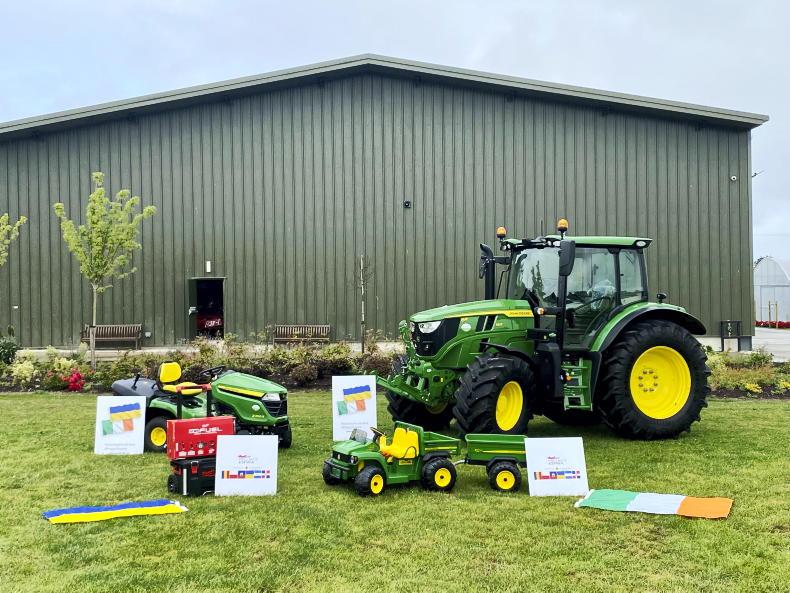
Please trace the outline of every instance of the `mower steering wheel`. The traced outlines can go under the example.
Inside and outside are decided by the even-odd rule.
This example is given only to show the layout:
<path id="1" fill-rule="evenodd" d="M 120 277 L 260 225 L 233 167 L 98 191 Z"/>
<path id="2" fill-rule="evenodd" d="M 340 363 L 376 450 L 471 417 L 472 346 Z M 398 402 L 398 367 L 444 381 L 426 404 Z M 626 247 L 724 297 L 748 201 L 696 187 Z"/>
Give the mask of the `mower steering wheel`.
<path id="1" fill-rule="evenodd" d="M 204 370 L 199 373 L 198 377 L 200 378 L 205 377 L 209 378 L 210 383 L 212 381 L 222 373 L 226 370 L 227 367 L 223 365 L 218 366 L 209 368 Z"/>

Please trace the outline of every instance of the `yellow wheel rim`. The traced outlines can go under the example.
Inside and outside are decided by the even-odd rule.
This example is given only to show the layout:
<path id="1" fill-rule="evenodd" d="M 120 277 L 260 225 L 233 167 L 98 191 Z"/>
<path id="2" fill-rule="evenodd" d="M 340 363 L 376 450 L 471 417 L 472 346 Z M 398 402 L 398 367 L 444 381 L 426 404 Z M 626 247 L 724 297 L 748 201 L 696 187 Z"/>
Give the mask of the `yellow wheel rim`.
<path id="1" fill-rule="evenodd" d="M 515 381 L 511 381 L 504 385 L 499 394 L 497 399 L 495 415 L 498 428 L 503 431 L 511 430 L 516 424 L 521 416 L 523 407 L 523 392 L 519 383 Z"/>
<path id="2" fill-rule="evenodd" d="M 667 419 L 678 413 L 685 405 L 691 395 L 691 374 L 687 363 L 681 354 L 672 348 L 665 346 L 655 346 L 643 352 L 633 365 L 630 376 L 630 390 L 633 401 L 639 410 L 648 417 L 655 419 Z"/>
<path id="3" fill-rule="evenodd" d="M 434 476 L 435 484 L 440 487 L 445 488 L 451 481 L 452 477 L 449 469 L 443 467 L 437 470 Z"/>
<path id="4" fill-rule="evenodd" d="M 508 490 L 512 489 L 515 484 L 515 476 L 511 471 L 507 470 L 503 470 L 498 473 L 495 479 L 496 484 L 499 489 L 504 490 Z"/>
<path id="5" fill-rule="evenodd" d="M 383 490 L 384 486 L 384 480 L 383 476 L 377 474 L 372 477 L 370 483 L 370 489 L 373 494 L 379 494 Z"/>
<path id="6" fill-rule="evenodd" d="M 156 427 L 151 430 L 149 437 L 152 444 L 157 447 L 161 447 L 165 445 L 167 437 L 166 430 L 160 427 Z"/>

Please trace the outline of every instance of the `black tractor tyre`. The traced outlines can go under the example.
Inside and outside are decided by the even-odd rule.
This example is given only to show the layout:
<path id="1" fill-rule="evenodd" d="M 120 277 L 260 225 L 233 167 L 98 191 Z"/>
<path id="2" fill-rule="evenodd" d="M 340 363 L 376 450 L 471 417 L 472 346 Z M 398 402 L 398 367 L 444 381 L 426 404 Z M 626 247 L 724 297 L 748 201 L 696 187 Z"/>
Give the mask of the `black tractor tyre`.
<path id="1" fill-rule="evenodd" d="M 488 469 L 488 476 L 489 484 L 492 489 L 502 492 L 514 492 L 520 489 L 522 481 L 521 471 L 516 463 L 509 461 L 500 461 L 495 463 Z"/>
<path id="2" fill-rule="evenodd" d="M 152 418 L 145 424 L 144 431 L 144 450 L 150 452 L 164 452 L 167 446 L 166 442 L 162 445 L 157 445 L 152 442 L 151 437 L 151 432 L 158 428 L 164 430 L 166 433 L 167 425 L 167 418 L 163 416 L 157 416 Z"/>
<path id="3" fill-rule="evenodd" d="M 447 402 L 446 405 L 434 409 L 428 408 L 425 404 L 405 398 L 386 390 L 385 395 L 389 403 L 387 409 L 394 421 L 401 421 L 418 425 L 427 430 L 440 430 L 447 427 L 453 418 L 452 409 L 452 401 Z M 400 355 L 393 361 L 392 374 L 398 374 L 406 366 L 407 355 Z"/>
<path id="4" fill-rule="evenodd" d="M 325 484 L 332 486 L 340 484 L 341 480 L 336 477 L 331 475 L 331 465 L 325 461 L 323 465 L 322 472 L 322 476 Z"/>
<path id="5" fill-rule="evenodd" d="M 354 481 L 354 487 L 356 492 L 361 496 L 377 496 L 382 492 L 386 484 L 386 479 L 383 470 L 379 467 L 375 465 L 371 465 L 364 468 L 356 477 Z M 382 484 L 381 488 L 377 488 L 375 484 L 378 477 L 382 480 Z"/>
<path id="6" fill-rule="evenodd" d="M 424 465 L 421 474 L 421 484 L 423 488 L 430 491 L 449 492 L 453 489 L 457 478 L 457 474 L 455 466 L 449 458 L 440 457 L 429 460 Z"/>
<path id="7" fill-rule="evenodd" d="M 596 407 L 603 421 L 621 436 L 634 439 L 650 440 L 676 437 L 690 428 L 694 421 L 699 421 L 702 408 L 707 407 L 707 397 L 711 391 L 707 381 L 711 371 L 706 364 L 707 358 L 702 346 L 690 332 L 678 324 L 662 319 L 635 323 L 622 332 L 613 346 L 606 351 L 601 372 L 602 378 L 596 391 Z M 657 346 L 669 347 L 681 355 L 688 367 L 691 381 L 688 398 L 679 410 L 672 416 L 661 419 L 648 416 L 639 409 L 631 394 L 630 382 L 631 372 L 637 360 L 646 350 Z"/>
<path id="8" fill-rule="evenodd" d="M 280 435 L 278 443 L 279 447 L 283 449 L 287 449 L 291 447 L 292 443 L 292 431 L 290 425 L 286 428 L 285 432 Z"/>
<path id="9" fill-rule="evenodd" d="M 526 434 L 528 422 L 532 417 L 531 400 L 535 392 L 534 375 L 528 363 L 519 358 L 499 354 L 483 353 L 467 366 L 467 371 L 461 376 L 459 386 L 455 394 L 456 403 L 453 409 L 461 434 L 473 433 Z M 503 429 L 498 425 L 496 415 L 497 400 L 503 387 L 513 380 L 520 386 L 523 396 L 523 403 L 519 417 L 512 427 Z"/>
<path id="10" fill-rule="evenodd" d="M 592 426 L 599 424 L 602 420 L 596 411 L 590 411 L 574 409 L 565 410 L 561 404 L 544 404 L 542 410 L 542 414 L 547 418 L 560 425 L 577 427 Z"/>

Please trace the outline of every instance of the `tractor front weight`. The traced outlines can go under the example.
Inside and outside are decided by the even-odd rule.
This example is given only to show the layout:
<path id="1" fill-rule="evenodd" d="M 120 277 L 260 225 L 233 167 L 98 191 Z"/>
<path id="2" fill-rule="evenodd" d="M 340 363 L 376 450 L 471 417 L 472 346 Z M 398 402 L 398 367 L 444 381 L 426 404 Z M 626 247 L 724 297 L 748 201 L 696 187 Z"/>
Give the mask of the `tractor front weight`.
<path id="1" fill-rule="evenodd" d="M 383 388 L 395 394 L 405 398 L 423 403 L 428 407 L 436 406 L 448 401 L 455 389 L 456 371 L 436 368 L 429 362 L 423 361 L 415 357 L 409 359 L 407 364 L 399 374 L 387 378 L 377 377 L 377 384 Z"/>

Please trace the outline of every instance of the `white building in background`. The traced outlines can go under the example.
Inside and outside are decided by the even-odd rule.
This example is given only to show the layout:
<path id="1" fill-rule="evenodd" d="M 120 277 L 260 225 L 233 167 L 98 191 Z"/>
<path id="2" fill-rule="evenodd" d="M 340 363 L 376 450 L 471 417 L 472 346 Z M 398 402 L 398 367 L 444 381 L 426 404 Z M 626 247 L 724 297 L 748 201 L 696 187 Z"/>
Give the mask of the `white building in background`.
<path id="1" fill-rule="evenodd" d="M 777 321 L 777 308 L 779 321 L 790 321 L 790 262 L 782 262 L 770 256 L 766 256 L 759 259 L 754 268 L 754 279 L 755 309 L 756 321 Z"/>

